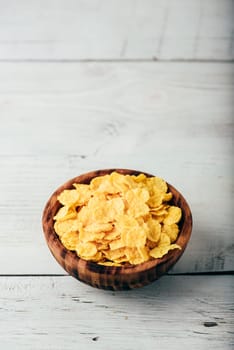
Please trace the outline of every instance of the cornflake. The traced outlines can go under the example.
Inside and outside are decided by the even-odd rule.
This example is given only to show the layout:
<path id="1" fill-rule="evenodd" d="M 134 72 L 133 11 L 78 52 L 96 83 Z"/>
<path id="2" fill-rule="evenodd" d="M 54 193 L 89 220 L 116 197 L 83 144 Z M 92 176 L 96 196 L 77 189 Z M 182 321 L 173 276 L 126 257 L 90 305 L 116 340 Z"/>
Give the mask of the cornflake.
<path id="1" fill-rule="evenodd" d="M 166 182 L 158 177 L 146 177 L 143 173 L 137 176 L 131 175 L 124 175 L 113 171 L 111 174 L 97 177 L 92 179 L 89 185 L 74 183 L 74 189 L 62 191 L 57 198 L 62 205 L 55 216 L 54 229 L 66 249 L 76 251 L 77 255 L 83 259 L 93 261 L 101 265 L 108 266 L 136 265 L 152 259 L 161 258 L 171 250 L 182 248 L 176 242 L 179 232 L 178 224 L 183 213 L 180 208 L 169 204 L 173 196 L 168 190 Z"/>

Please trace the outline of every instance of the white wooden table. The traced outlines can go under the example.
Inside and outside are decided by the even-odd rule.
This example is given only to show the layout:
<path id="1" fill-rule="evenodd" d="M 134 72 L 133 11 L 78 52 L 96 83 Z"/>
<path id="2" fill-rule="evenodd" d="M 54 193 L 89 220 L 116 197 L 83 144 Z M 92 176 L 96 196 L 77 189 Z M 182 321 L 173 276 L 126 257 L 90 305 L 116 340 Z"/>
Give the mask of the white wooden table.
<path id="1" fill-rule="evenodd" d="M 233 303 L 234 282 L 233 277 L 234 258 L 232 210 L 233 206 L 233 120 L 234 0 L 84 0 L 56 1 L 48 0 L 0 0 L 0 268 L 0 349 L 116 349 L 127 350 L 147 348 L 178 349 L 182 346 L 191 349 L 234 349 Z M 194 222 L 192 238 L 184 255 L 169 274 L 150 286 L 129 292 L 108 292 L 91 288 L 66 275 L 48 251 L 41 228 L 41 214 L 46 201 L 51 193 L 66 180 L 86 171 L 110 167 L 125 167 L 149 172 L 164 178 L 182 192 L 191 206 Z"/>

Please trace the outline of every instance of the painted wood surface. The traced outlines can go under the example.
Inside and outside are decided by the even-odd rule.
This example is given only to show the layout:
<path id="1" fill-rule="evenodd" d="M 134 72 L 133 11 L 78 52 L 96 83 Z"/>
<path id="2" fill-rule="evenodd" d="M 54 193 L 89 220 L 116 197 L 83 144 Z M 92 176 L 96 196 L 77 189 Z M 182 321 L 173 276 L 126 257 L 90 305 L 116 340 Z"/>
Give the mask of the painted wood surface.
<path id="1" fill-rule="evenodd" d="M 192 350 L 230 350 L 234 348 L 233 318 L 233 275 L 177 276 L 172 274 L 233 271 L 234 258 L 232 210 L 233 206 L 233 76 L 234 40 L 234 0 L 58 0 L 0 0 L 0 254 L 0 346 L 5 350 L 31 349 L 62 350 L 66 349 L 139 350 L 145 347 L 162 350 L 188 348 Z M 41 214 L 46 201 L 55 189 L 69 179 L 86 171 L 111 167 L 121 167 L 137 169 L 161 176 L 181 191 L 191 206 L 194 222 L 192 238 L 184 255 L 169 275 L 144 288 L 127 292 L 107 292 L 87 286 L 66 275 L 50 254 L 44 239 L 41 226 Z"/>
<path id="2" fill-rule="evenodd" d="M 0 0 L 0 60 L 49 60 L 104 59 L 137 59 L 172 60 L 176 59 L 205 60 L 234 60 L 233 0 L 117 0 L 61 0 L 57 1 L 49 0 Z"/>
<path id="3" fill-rule="evenodd" d="M 130 63 L 0 63 L 0 194 L 0 220 L 1 224 L 0 274 L 42 274 L 64 273 L 49 253 L 41 230 L 41 214 L 46 201 L 55 189 L 69 179 L 82 173 L 96 169 L 117 167 L 137 169 L 163 177 L 184 195 L 191 207 L 194 220 L 194 227 L 191 240 L 185 253 L 172 272 L 233 271 L 233 232 L 232 213 L 233 201 L 232 152 L 233 64 L 167 63 Z"/>
<path id="4" fill-rule="evenodd" d="M 232 350 L 234 345 L 233 330 L 233 296 L 234 280 L 233 276 L 165 276 L 155 283 L 145 288 L 127 292 L 112 292 L 97 290 L 80 283 L 71 277 L 0 277 L 0 339 L 1 347 L 6 350 L 19 349 L 48 349 L 52 350 L 73 349 L 129 350 L 134 349 L 139 350 L 143 348 L 180 349 L 182 344 L 192 350 L 204 350 L 214 348 L 218 350 Z"/>

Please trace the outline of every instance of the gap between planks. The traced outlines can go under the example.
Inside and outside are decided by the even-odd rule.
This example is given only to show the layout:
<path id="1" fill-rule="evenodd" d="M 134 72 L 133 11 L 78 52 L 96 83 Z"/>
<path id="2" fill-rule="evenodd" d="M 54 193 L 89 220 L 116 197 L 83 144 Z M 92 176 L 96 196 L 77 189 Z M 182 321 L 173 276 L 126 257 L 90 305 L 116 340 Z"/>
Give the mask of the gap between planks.
<path id="1" fill-rule="evenodd" d="M 0 63 L 93 63 L 91 62 L 100 63 L 137 63 L 148 63 L 152 62 L 165 63 L 220 63 L 227 64 L 234 63 L 234 59 L 185 59 L 181 58 L 169 59 L 158 59 L 156 56 L 151 59 L 132 58 L 122 59 L 117 58 L 115 59 L 93 59 L 89 58 L 85 59 L 0 59 Z"/>

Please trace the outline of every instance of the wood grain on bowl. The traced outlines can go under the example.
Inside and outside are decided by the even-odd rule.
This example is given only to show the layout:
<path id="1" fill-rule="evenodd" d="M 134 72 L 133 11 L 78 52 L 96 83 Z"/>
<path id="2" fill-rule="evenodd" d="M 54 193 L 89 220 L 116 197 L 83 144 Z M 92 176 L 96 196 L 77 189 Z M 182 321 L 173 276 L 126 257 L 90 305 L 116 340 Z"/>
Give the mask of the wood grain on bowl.
<path id="1" fill-rule="evenodd" d="M 44 210 L 42 219 L 43 229 L 48 246 L 53 255 L 60 265 L 71 275 L 77 279 L 94 287 L 112 290 L 126 290 L 144 286 L 154 281 L 167 272 L 173 266 L 183 253 L 191 236 L 192 228 L 192 217 L 190 209 L 185 199 L 172 185 L 168 184 L 168 190 L 172 192 L 173 196 L 171 204 L 182 208 L 182 217 L 179 223 L 180 232 L 175 243 L 181 246 L 181 250 L 177 249 L 171 250 L 163 257 L 159 259 L 153 259 L 138 265 L 117 267 L 113 266 L 103 266 L 91 261 L 86 261 L 78 257 L 76 252 L 70 251 L 65 248 L 61 242 L 54 229 L 54 217 L 61 205 L 57 200 L 57 196 L 65 189 L 69 189 L 73 188 L 73 183 L 80 183 L 89 184 L 94 177 L 105 175 L 115 171 L 122 174 L 137 175 L 142 173 L 149 177 L 155 176 L 140 171 L 125 169 L 106 169 L 94 171 L 80 175 L 68 181 L 54 192 L 48 201 Z"/>

